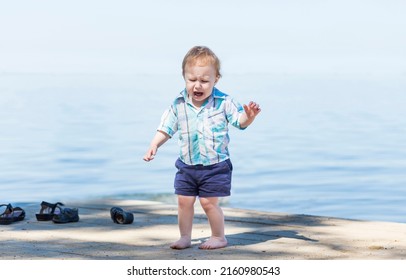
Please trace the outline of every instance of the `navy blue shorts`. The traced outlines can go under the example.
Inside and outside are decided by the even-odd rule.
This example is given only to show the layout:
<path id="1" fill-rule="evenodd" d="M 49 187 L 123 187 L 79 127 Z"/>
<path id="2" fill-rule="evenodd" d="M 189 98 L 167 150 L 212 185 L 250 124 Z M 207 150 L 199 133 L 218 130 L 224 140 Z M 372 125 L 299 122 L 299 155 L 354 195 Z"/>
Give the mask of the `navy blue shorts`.
<path id="1" fill-rule="evenodd" d="M 200 165 L 188 165 L 184 163 L 179 159 L 175 162 L 175 165 L 178 170 L 175 177 L 174 188 L 175 186 L 175 194 L 187 196 L 212 197 L 219 197 L 230 196 L 232 172 L 233 167 L 231 161 L 228 159 L 225 161 L 215 164 L 206 166 Z"/>

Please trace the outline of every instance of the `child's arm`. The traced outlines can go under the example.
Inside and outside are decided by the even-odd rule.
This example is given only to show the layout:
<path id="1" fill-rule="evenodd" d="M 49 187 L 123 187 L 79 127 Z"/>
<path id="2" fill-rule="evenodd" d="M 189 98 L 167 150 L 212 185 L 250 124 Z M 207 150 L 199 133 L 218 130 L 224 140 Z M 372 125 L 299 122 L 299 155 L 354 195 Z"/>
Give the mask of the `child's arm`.
<path id="1" fill-rule="evenodd" d="M 156 155 L 158 148 L 166 142 L 170 137 L 168 134 L 162 131 L 158 130 L 153 139 L 151 142 L 150 147 L 144 156 L 144 158 L 143 159 L 148 162 L 149 161 L 153 160 L 155 155 Z"/>
<path id="2" fill-rule="evenodd" d="M 245 128 L 249 126 L 255 119 L 255 117 L 259 114 L 261 110 L 259 104 L 256 103 L 252 101 L 247 105 L 244 104 L 243 107 L 245 112 L 240 116 L 239 120 L 240 126 L 241 128 Z"/>

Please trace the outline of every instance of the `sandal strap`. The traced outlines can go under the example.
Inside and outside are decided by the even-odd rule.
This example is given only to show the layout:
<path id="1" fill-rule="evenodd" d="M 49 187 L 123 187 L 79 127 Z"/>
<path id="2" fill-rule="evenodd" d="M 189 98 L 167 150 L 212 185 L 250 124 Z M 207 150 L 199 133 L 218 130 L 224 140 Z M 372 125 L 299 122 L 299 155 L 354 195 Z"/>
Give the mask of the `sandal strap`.
<path id="1" fill-rule="evenodd" d="M 4 204 L 0 205 L 0 207 L 5 206 L 6 206 L 6 207 L 5 211 L 1 214 L 0 215 L 9 214 L 13 212 L 13 208 L 11 204 L 10 203 L 8 204 Z"/>
<path id="2" fill-rule="evenodd" d="M 42 201 L 41 204 L 41 206 L 45 206 L 51 208 L 55 205 L 54 204 L 44 201 Z"/>
<path id="3" fill-rule="evenodd" d="M 54 204 L 44 201 L 42 201 L 41 206 L 40 214 L 41 214 L 48 208 L 49 208 L 52 210 L 48 212 L 51 214 L 53 214 L 55 210 L 55 209 L 58 205 L 63 206 L 64 206 L 64 204 L 60 202 L 58 202 Z"/>
<path id="4" fill-rule="evenodd" d="M 52 209 L 51 213 L 54 214 L 56 208 L 58 207 L 61 208 L 58 206 L 64 206 L 64 204 L 60 202 L 55 203 L 52 207 Z"/>

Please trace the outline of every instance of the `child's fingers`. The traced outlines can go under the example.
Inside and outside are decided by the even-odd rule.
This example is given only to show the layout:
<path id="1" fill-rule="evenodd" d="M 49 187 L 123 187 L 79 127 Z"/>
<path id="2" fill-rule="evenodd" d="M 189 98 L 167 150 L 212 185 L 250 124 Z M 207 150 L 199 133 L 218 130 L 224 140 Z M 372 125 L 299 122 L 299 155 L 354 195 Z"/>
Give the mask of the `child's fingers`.
<path id="1" fill-rule="evenodd" d="M 249 104 L 250 107 L 256 110 L 260 109 L 260 107 L 258 103 L 251 101 Z"/>
<path id="2" fill-rule="evenodd" d="M 243 105 L 243 107 L 246 113 L 248 114 L 252 114 L 257 115 L 261 110 L 259 104 L 255 103 L 257 102 L 250 101 L 248 105 Z"/>
<path id="3" fill-rule="evenodd" d="M 156 151 L 152 149 L 148 151 L 145 155 L 143 159 L 145 160 L 143 161 L 149 161 L 153 160 L 156 153 Z"/>

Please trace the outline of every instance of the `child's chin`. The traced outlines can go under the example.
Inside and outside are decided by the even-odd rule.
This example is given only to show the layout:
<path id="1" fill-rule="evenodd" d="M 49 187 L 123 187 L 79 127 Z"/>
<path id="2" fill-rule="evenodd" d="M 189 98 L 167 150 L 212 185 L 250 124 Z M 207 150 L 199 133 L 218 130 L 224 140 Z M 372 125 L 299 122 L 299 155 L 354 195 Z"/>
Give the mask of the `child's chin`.
<path id="1" fill-rule="evenodd" d="M 193 97 L 194 100 L 198 101 L 202 101 L 205 99 L 202 97 L 195 97 L 197 96 Z"/>
<path id="2" fill-rule="evenodd" d="M 198 98 L 193 98 L 195 102 L 199 102 L 202 103 L 208 98 L 200 97 Z"/>

